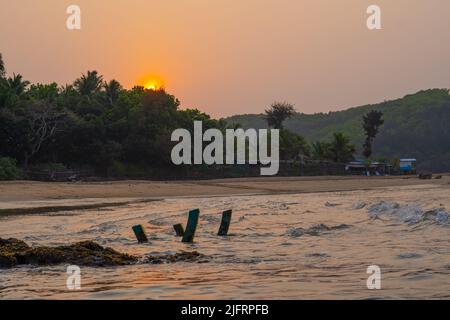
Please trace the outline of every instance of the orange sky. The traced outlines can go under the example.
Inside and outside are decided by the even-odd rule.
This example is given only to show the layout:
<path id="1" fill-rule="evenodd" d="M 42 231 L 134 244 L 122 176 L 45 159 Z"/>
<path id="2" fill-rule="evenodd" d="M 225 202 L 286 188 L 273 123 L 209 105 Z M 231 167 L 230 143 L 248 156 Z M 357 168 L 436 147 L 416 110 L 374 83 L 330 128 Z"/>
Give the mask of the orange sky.
<path id="1" fill-rule="evenodd" d="M 446 0 L 251 0 L 163 0 L 0 0 L 0 48 L 9 72 L 22 73 L 27 80 L 44 83 L 54 81 L 62 84 L 71 82 L 84 71 L 96 69 L 107 79 L 116 78 L 126 87 L 145 82 L 149 75 L 156 75 L 162 78 L 168 91 L 177 96 L 185 107 L 196 107 L 217 117 L 240 113 L 260 113 L 275 99 L 294 103 L 297 110 L 305 113 L 324 112 L 397 97 L 423 89 L 434 87 L 450 87 L 450 1 Z M 366 27 L 366 7 L 372 3 L 382 7 L 383 31 L 369 31 Z M 68 31 L 66 27 L 66 7 L 71 4 L 80 5 L 82 12 L 82 31 Z"/>

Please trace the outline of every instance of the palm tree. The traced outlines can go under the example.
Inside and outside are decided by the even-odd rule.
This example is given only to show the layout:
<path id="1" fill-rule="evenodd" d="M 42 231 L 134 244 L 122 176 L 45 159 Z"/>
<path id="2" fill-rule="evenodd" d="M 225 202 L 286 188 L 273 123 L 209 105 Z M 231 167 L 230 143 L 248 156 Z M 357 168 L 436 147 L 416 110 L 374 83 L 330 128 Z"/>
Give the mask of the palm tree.
<path id="1" fill-rule="evenodd" d="M 30 83 L 29 81 L 24 81 L 22 75 L 18 74 L 13 74 L 13 78 L 8 78 L 6 82 L 7 86 L 12 93 L 17 96 L 20 96 L 25 92 L 26 88 Z"/>
<path id="2" fill-rule="evenodd" d="M 333 139 L 331 142 L 329 150 L 332 156 L 332 160 L 335 162 L 341 162 L 341 163 L 350 161 L 354 159 L 354 153 L 357 151 L 354 145 L 350 144 L 350 139 L 342 133 L 333 133 Z"/>
<path id="3" fill-rule="evenodd" d="M 65 96 L 76 95 L 77 93 L 76 89 L 71 85 L 66 84 L 60 88 L 60 94 Z"/>
<path id="4" fill-rule="evenodd" d="M 271 105 L 270 109 L 269 109 L 265 111 L 266 115 L 266 119 L 269 127 L 273 127 L 276 129 L 283 129 L 283 122 L 287 119 L 293 116 L 295 111 L 293 105 L 292 105 L 288 103 L 282 103 L 276 102 Z"/>
<path id="5" fill-rule="evenodd" d="M 112 80 L 108 83 L 104 82 L 104 86 L 106 93 L 106 95 L 111 105 L 115 102 L 116 102 L 120 94 L 120 93 L 123 89 L 123 88 L 119 82 L 115 80 Z"/>
<path id="6" fill-rule="evenodd" d="M 0 77 L 0 106 L 12 106 L 16 104 L 20 98 L 25 92 L 27 87 L 31 83 L 28 81 L 24 81 L 22 75 L 18 74 L 13 74 L 13 76 L 8 78 Z M 1 56 L 0 59 L 1 61 Z"/>
<path id="7" fill-rule="evenodd" d="M 89 96 L 96 92 L 99 92 L 102 87 L 103 83 L 103 77 L 98 75 L 98 71 L 88 71 L 86 75 L 84 73 L 79 79 L 75 80 L 74 85 L 75 88 L 79 93 L 80 94 L 84 96 Z"/>

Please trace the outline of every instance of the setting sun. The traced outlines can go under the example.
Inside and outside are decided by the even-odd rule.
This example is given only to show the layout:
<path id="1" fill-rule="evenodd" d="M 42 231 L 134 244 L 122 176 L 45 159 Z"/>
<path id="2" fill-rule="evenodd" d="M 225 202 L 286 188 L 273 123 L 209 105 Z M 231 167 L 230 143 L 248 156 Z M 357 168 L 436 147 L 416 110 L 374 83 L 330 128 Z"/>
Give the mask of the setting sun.
<path id="1" fill-rule="evenodd" d="M 164 82 L 160 79 L 153 78 L 153 79 L 146 81 L 144 87 L 149 90 L 154 90 L 154 91 L 162 89 L 164 87 L 163 83 Z"/>

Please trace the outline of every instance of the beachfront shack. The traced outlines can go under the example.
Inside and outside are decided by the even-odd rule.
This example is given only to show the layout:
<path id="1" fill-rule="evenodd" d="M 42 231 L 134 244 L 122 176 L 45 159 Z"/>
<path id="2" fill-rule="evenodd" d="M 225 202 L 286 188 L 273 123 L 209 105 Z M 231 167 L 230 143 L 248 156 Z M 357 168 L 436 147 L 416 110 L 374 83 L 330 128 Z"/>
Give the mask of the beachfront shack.
<path id="1" fill-rule="evenodd" d="M 404 159 L 400 159 L 399 163 L 399 167 L 401 174 L 416 174 L 416 168 L 417 160 L 413 158 L 406 158 Z"/>
<path id="2" fill-rule="evenodd" d="M 392 165 L 382 162 L 371 161 L 363 160 L 357 160 L 348 163 L 345 168 L 346 172 L 353 175 L 379 176 L 391 174 Z"/>

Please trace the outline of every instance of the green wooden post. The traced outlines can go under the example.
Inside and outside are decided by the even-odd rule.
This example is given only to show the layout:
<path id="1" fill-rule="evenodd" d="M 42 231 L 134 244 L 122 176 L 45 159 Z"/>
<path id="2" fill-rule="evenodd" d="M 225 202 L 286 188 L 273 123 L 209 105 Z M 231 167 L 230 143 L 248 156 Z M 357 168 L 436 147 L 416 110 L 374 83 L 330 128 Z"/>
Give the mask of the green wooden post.
<path id="1" fill-rule="evenodd" d="M 232 210 L 226 210 L 228 211 L 224 211 L 222 215 L 222 219 L 220 227 L 218 233 L 219 236 L 226 236 L 228 235 L 229 227 L 231 222 L 232 214 Z"/>
<path id="2" fill-rule="evenodd" d="M 188 220 L 185 232 L 183 236 L 182 242 L 189 243 L 193 242 L 193 241 L 199 218 L 200 210 L 198 210 L 200 209 L 190 210 Z"/>
<path id="3" fill-rule="evenodd" d="M 136 225 L 132 227 L 132 228 L 137 239 L 139 243 L 144 243 L 148 242 L 148 239 L 145 233 L 144 229 L 142 225 Z"/>
<path id="4" fill-rule="evenodd" d="M 181 224 L 177 224 L 173 226 L 173 227 L 175 231 L 177 236 L 179 237 L 183 237 L 185 233 L 183 226 Z"/>

